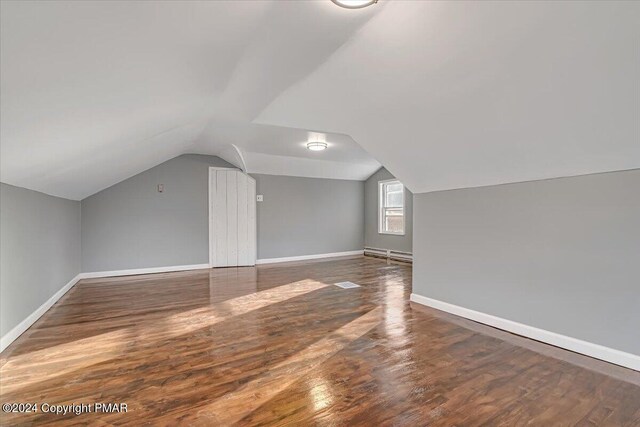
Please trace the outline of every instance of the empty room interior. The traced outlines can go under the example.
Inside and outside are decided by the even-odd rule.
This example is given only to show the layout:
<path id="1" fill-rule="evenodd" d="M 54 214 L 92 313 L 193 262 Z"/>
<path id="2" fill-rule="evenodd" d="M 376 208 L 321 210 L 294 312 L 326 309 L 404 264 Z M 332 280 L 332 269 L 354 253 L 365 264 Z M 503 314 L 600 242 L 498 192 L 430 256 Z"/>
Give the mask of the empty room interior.
<path id="1" fill-rule="evenodd" d="M 0 425 L 397 426 L 640 426 L 640 1 L 229 0 L 207 1 L 0 1 L 0 333 Z"/>

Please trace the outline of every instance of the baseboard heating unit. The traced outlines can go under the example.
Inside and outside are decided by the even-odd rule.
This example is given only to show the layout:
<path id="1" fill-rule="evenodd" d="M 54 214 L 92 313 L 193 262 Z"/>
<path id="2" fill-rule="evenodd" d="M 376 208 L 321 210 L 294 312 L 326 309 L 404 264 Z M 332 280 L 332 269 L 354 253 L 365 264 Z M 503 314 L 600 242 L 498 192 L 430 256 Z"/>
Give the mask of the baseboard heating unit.
<path id="1" fill-rule="evenodd" d="M 369 256 L 388 259 L 405 262 L 412 263 L 413 258 L 412 253 L 408 252 L 398 251 L 386 249 L 375 248 L 369 247 L 364 247 L 364 255 Z"/>

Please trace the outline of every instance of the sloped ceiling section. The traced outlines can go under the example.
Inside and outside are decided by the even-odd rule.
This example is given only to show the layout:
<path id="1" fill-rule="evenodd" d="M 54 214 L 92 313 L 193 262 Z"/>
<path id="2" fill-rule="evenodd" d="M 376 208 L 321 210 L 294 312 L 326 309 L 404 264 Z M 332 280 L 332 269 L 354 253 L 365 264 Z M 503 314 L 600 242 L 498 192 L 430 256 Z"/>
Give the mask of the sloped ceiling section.
<path id="1" fill-rule="evenodd" d="M 375 16 L 336 53 L 307 78 L 285 91 L 255 119 L 259 123 L 321 129 L 350 135 L 416 193 L 636 168 L 640 167 L 640 2 L 416 2 L 389 1 L 382 12 Z"/>
<path id="2" fill-rule="evenodd" d="M 355 179 L 366 179 L 382 163 L 415 193 L 625 169 L 640 167 L 639 109 L 640 89 L 640 2 L 433 2 L 386 0 L 366 9 L 346 10 L 328 1 L 264 1 L 170 1 L 86 2 L 67 1 L 1 2 L 0 178 L 3 182 L 78 200 L 182 153 L 216 154 L 235 159 L 249 172 Z M 308 138 L 324 138 L 332 149 L 316 154 L 303 148 Z"/>
<path id="3" fill-rule="evenodd" d="M 87 2 L 65 1 L 1 2 L 1 70 L 0 179 L 4 182 L 72 199 L 81 199 L 177 155 L 189 152 L 208 154 L 229 153 L 230 142 L 215 137 L 227 131 L 216 132 L 212 127 L 232 123 L 238 134 L 249 132 L 254 117 L 281 92 L 313 71 L 376 13 L 376 9 L 347 14 L 329 2 L 287 2 L 267 0 L 198 2 L 168 1 Z M 281 140 L 268 142 L 275 150 L 267 155 L 281 155 L 279 145 L 285 145 L 301 136 L 298 129 L 281 129 L 278 134 Z M 323 176 L 331 175 L 331 170 L 319 167 Z M 353 152 L 365 152 L 353 141 Z M 346 171 L 352 166 L 343 161 L 340 167 Z M 379 165 L 367 154 L 366 163 Z"/>
<path id="4" fill-rule="evenodd" d="M 310 131 L 284 127 L 212 121 L 203 132 L 193 147 L 194 151 L 204 154 L 217 154 L 250 173 L 256 173 L 354 180 L 365 180 L 380 168 L 380 164 L 374 159 L 348 135 Z M 320 152 L 309 151 L 306 147 L 307 141 L 322 141 L 328 143 L 328 149 Z M 217 140 L 232 144 L 233 149 L 226 149 L 222 153 L 216 152 Z"/>

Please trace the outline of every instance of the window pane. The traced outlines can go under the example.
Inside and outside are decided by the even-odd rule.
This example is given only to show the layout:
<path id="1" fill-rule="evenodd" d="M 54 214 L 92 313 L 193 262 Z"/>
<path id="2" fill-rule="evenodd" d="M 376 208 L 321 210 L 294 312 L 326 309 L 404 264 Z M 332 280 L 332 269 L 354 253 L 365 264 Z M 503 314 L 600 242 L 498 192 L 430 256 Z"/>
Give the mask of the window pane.
<path id="1" fill-rule="evenodd" d="M 389 192 L 387 193 L 386 202 L 386 207 L 402 207 L 403 205 L 403 193 L 401 192 Z"/>
<path id="2" fill-rule="evenodd" d="M 394 208 L 388 208 L 384 210 L 384 232 L 404 233 L 404 218 L 402 209 Z"/>
<path id="3" fill-rule="evenodd" d="M 403 188 L 402 183 L 396 182 L 385 183 L 383 188 L 384 192 L 384 207 L 403 207 Z"/>
<path id="4" fill-rule="evenodd" d="M 387 191 L 390 192 L 402 192 L 403 188 L 402 184 L 398 183 L 391 183 L 387 184 Z"/>
<path id="5" fill-rule="evenodd" d="M 404 228 L 404 216 L 386 216 L 386 229 L 385 231 L 389 232 L 398 233 L 402 233 Z"/>

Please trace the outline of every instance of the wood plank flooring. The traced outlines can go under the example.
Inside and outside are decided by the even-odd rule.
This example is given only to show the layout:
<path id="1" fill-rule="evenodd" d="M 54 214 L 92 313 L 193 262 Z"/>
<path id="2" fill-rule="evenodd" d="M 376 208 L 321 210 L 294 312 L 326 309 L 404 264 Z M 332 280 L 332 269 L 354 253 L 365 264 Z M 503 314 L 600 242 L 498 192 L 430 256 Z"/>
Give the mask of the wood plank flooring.
<path id="1" fill-rule="evenodd" d="M 1 354 L 0 395 L 2 403 L 17 402 L 60 404 L 110 402 L 127 403 L 127 413 L 1 413 L 2 425 L 151 425 L 454 426 L 640 426 L 640 373 L 538 343 L 408 302 L 411 289 L 411 267 L 372 258 L 355 258 L 259 266 L 255 268 L 230 268 L 81 281 L 25 334 Z M 358 289 L 341 289 L 332 285 L 345 280 L 362 285 Z"/>

